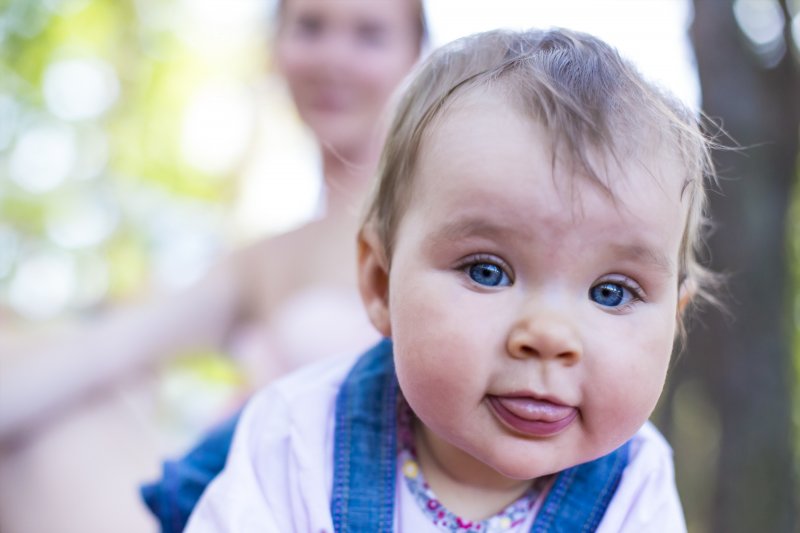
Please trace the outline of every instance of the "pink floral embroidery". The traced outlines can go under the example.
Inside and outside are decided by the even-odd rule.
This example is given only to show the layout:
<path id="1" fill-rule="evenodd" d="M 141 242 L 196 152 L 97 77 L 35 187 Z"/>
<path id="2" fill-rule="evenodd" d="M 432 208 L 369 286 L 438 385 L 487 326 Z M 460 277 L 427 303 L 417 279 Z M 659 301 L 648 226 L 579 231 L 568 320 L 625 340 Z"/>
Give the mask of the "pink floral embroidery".
<path id="1" fill-rule="evenodd" d="M 444 507 L 431 490 L 418 466 L 416 453 L 413 442 L 413 413 L 405 402 L 401 401 L 398 412 L 398 456 L 399 464 L 406 465 L 411 462 L 415 468 L 408 469 L 415 475 L 403 475 L 408 487 L 424 514 L 443 531 L 450 533 L 499 533 L 509 531 L 523 523 L 530 513 L 541 493 L 541 484 L 535 482 L 524 495 L 497 514 L 482 521 L 471 521 L 455 515 Z"/>

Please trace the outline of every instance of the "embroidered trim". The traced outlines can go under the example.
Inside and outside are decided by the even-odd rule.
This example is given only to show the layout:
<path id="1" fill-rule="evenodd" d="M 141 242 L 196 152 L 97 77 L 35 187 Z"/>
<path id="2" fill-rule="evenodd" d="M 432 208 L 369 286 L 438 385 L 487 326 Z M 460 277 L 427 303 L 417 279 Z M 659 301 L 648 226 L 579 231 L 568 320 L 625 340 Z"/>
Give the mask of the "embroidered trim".
<path id="1" fill-rule="evenodd" d="M 405 401 L 401 399 L 398 409 L 398 457 L 402 473 L 410 492 L 424 514 L 441 530 L 451 533 L 497 533 L 506 532 L 524 523 L 541 493 L 541 484 L 535 483 L 517 500 L 495 515 L 480 521 L 471 521 L 455 515 L 441 504 L 425 480 L 418 463 L 416 451 L 413 442 L 412 424 L 413 414 Z"/>

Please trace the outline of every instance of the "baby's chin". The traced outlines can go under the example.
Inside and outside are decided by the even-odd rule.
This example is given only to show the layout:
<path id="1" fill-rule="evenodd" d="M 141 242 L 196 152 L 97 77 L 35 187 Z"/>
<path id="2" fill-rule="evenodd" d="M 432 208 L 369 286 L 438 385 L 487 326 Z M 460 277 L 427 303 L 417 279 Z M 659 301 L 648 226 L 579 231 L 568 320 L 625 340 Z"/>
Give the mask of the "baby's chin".
<path id="1" fill-rule="evenodd" d="M 568 462 L 560 463 L 556 465 L 542 461 L 521 461 L 517 460 L 510 464 L 503 462 L 488 463 L 488 465 L 500 475 L 509 479 L 518 481 L 533 480 L 554 474 L 580 463 Z"/>
<path id="2" fill-rule="evenodd" d="M 520 481 L 525 480 L 532 480 L 558 473 L 569 468 L 597 459 L 611 452 L 622 444 L 593 447 L 583 446 L 573 449 L 553 443 L 540 442 L 531 442 L 517 450 L 498 450 L 487 458 L 478 458 L 500 475 L 507 478 Z"/>

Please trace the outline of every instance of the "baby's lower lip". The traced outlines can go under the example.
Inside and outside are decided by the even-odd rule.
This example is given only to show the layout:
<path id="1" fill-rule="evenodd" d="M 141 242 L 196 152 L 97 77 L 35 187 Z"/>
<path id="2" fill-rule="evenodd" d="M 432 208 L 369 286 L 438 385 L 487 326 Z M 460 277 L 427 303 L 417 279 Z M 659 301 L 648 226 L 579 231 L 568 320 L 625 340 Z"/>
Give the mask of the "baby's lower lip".
<path id="1" fill-rule="evenodd" d="M 565 429 L 577 416 L 578 410 L 574 407 L 528 397 L 489 396 L 488 401 L 495 414 L 507 425 L 519 432 L 530 436 L 543 437 L 554 435 Z"/>

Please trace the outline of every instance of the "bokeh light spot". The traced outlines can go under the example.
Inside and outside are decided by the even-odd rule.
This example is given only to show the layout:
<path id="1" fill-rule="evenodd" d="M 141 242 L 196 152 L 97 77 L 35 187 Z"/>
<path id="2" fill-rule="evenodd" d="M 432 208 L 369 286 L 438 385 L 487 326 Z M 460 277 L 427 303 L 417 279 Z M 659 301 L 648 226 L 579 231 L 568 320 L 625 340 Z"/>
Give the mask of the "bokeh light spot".
<path id="1" fill-rule="evenodd" d="M 43 123 L 23 131 L 10 155 L 9 166 L 9 177 L 24 190 L 35 194 L 48 192 L 55 189 L 65 181 L 73 169 L 76 159 L 76 140 L 74 131 L 65 124 Z"/>
<path id="2" fill-rule="evenodd" d="M 55 116 L 65 120 L 83 120 L 97 118 L 107 111 L 116 101 L 119 95 L 119 82 L 112 66 L 97 58 L 77 58 L 57 61 L 48 66 L 44 75 L 43 91 L 48 108 Z"/>
<path id="3" fill-rule="evenodd" d="M 181 141 L 182 155 L 188 163 L 199 170 L 214 174 L 222 174 L 232 170 L 241 159 L 252 135 L 254 120 L 257 111 L 253 97 L 240 85 L 222 82 L 209 84 L 197 91 L 192 97 L 185 111 Z"/>
<path id="4" fill-rule="evenodd" d="M 736 21 L 742 32 L 747 38 L 752 48 L 765 67 L 771 67 L 777 64 L 786 52 L 786 45 L 784 41 L 783 34 L 785 19 L 782 8 L 776 0 L 734 0 L 733 9 Z"/>
<path id="5" fill-rule="evenodd" d="M 78 196 L 67 201 L 61 201 L 50 210 L 46 217 L 46 227 L 48 235 L 52 241 L 63 248 L 74 249 L 88 248 L 100 245 L 115 229 L 118 219 L 118 214 L 116 208 L 107 197 L 99 193 L 91 193 Z"/>
<path id="6" fill-rule="evenodd" d="M 72 256 L 62 251 L 54 250 L 41 252 L 25 257 L 19 262 L 8 288 L 8 297 L 11 307 L 22 317 L 33 320 L 42 320 L 56 317 L 66 309 L 73 295 L 76 285 L 76 274 L 75 263 Z"/>

